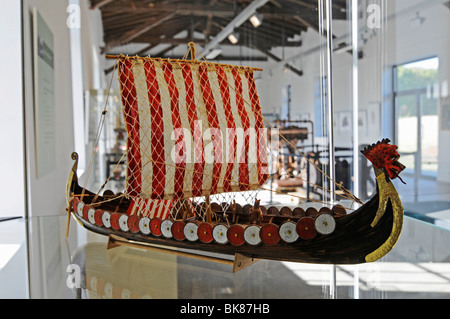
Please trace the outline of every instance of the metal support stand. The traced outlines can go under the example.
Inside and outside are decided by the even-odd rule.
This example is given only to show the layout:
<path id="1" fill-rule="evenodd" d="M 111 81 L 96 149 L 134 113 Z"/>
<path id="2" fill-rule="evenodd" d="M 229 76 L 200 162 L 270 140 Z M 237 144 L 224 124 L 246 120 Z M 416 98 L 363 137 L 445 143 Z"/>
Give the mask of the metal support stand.
<path id="1" fill-rule="evenodd" d="M 255 258 L 249 257 L 239 253 L 236 253 L 233 260 L 223 258 L 213 257 L 197 254 L 189 252 L 181 251 L 169 248 L 158 247 L 145 243 L 137 242 L 129 240 L 113 234 L 110 234 L 108 238 L 107 247 L 108 250 L 116 247 L 123 246 L 144 249 L 151 251 L 166 253 L 174 255 L 202 260 L 206 261 L 219 263 L 228 265 L 233 266 L 233 274 L 252 265 L 260 260 Z"/>

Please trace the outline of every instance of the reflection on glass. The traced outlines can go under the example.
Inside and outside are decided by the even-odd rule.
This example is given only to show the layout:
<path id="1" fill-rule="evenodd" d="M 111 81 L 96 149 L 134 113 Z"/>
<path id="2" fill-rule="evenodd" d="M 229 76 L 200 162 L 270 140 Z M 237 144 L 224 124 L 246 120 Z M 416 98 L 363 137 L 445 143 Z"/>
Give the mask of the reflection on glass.
<path id="1" fill-rule="evenodd" d="M 438 116 L 438 92 L 434 92 L 438 89 L 438 72 L 439 60 L 436 56 L 435 58 L 427 59 L 400 65 L 395 68 L 396 80 L 396 101 L 395 99 L 397 118 L 397 139 L 400 152 L 407 156 L 404 164 L 413 171 L 417 168 L 417 173 L 437 172 L 438 164 L 438 137 L 439 133 Z"/>

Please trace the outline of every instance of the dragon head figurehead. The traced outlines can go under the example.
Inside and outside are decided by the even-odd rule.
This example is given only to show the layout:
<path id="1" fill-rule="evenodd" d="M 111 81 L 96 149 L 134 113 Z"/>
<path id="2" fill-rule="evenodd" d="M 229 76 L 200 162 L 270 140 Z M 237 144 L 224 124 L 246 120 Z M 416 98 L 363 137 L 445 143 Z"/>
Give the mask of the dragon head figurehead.
<path id="1" fill-rule="evenodd" d="M 370 160 L 375 168 L 383 170 L 387 176 L 391 179 L 393 179 L 397 177 L 404 183 L 402 179 L 399 177 L 399 173 L 405 169 L 405 166 L 398 161 L 400 156 L 397 151 L 398 147 L 395 145 L 389 145 L 390 140 L 386 138 L 372 145 L 365 148 L 360 152 L 369 160 Z"/>

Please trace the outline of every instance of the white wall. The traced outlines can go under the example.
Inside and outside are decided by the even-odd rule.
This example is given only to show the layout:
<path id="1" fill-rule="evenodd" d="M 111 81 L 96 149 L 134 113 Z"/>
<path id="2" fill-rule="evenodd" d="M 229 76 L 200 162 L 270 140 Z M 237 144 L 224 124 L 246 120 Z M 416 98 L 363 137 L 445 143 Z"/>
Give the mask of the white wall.
<path id="1" fill-rule="evenodd" d="M 0 217 L 15 216 L 25 216 L 25 190 L 24 169 L 23 124 L 22 64 L 21 23 L 21 6 L 20 1 L 3 1 L 0 13 L 0 39 L 2 39 L 2 48 L 0 51 L 0 70 L 2 70 L 2 76 L 0 76 L 0 94 L 1 98 L 0 109 L 0 130 L 2 155 L 0 169 L 0 174 L 2 181 L 0 185 Z"/>
<path id="2" fill-rule="evenodd" d="M 100 48 L 104 46 L 101 13 L 100 9 L 90 9 L 90 5 L 88 0 L 80 0 L 81 16 L 81 42 L 83 71 L 83 90 L 97 89 L 96 90 L 105 88 L 105 78 L 103 70 L 106 63 L 104 56 L 100 54 Z"/>
<path id="3" fill-rule="evenodd" d="M 98 90 L 104 88 L 104 76 L 102 71 L 104 62 L 104 58 L 100 54 L 100 48 L 104 46 L 102 38 L 103 34 L 102 28 L 101 13 L 99 9 L 92 10 L 88 0 L 69 0 L 70 5 L 69 14 L 75 18 L 70 22 L 71 48 L 72 79 L 73 89 L 73 114 L 75 151 L 79 154 L 78 175 L 79 177 L 87 170 L 89 159 L 89 151 L 87 148 L 87 139 L 88 135 L 86 122 L 87 116 L 85 92 L 94 89 Z"/>
<path id="4" fill-rule="evenodd" d="M 65 196 L 65 187 L 68 175 L 73 163 L 70 156 L 74 148 L 74 128 L 73 123 L 71 63 L 70 40 L 70 30 L 67 26 L 66 21 L 68 16 L 67 11 L 68 1 L 24 0 L 23 11 L 24 43 L 25 110 L 26 132 L 27 170 L 29 210 L 30 216 L 56 215 L 65 214 L 66 201 Z M 51 172 L 38 178 L 37 174 L 35 136 L 33 82 L 32 11 L 33 7 L 36 7 L 54 35 L 54 41 L 55 117 L 56 121 L 55 126 L 56 135 L 55 140 L 56 164 Z"/>
<path id="5" fill-rule="evenodd" d="M 86 132 L 84 124 L 85 115 L 84 94 L 87 90 L 104 88 L 104 76 L 101 70 L 105 62 L 100 55 L 103 34 L 100 10 L 90 10 L 89 0 L 24 0 L 23 12 L 24 20 L 24 53 L 25 87 L 26 147 L 28 153 L 27 162 L 28 187 L 29 191 L 30 213 L 33 216 L 65 214 L 65 186 L 68 174 L 73 164 L 70 156 L 73 151 L 77 151 L 80 155 L 80 168 L 85 171 L 90 154 L 86 154 Z M 35 136 L 32 68 L 33 64 L 32 29 L 32 18 L 31 13 L 35 6 L 54 34 L 55 80 L 55 127 L 57 134 L 55 144 L 57 161 L 55 169 L 50 173 L 38 178 L 36 172 L 36 157 Z M 69 4 L 77 4 L 80 22 L 79 29 L 75 29 L 73 24 L 68 23 L 68 18 L 75 11 L 68 11 Z"/>

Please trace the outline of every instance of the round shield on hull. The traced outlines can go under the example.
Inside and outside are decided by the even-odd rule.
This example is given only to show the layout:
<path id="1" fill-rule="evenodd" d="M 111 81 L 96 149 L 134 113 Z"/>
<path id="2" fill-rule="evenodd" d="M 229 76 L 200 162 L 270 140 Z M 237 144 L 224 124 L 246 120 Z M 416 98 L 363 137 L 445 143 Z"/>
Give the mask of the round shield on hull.
<path id="1" fill-rule="evenodd" d="M 335 205 L 332 207 L 332 211 L 335 215 L 339 216 L 343 216 L 347 214 L 346 211 L 346 210 L 343 206 L 338 204 L 339 205 Z"/>
<path id="2" fill-rule="evenodd" d="M 121 216 L 121 214 L 117 213 L 113 213 L 111 216 L 110 220 L 111 226 L 114 230 L 119 230 L 120 228 L 119 224 L 119 220 Z"/>
<path id="3" fill-rule="evenodd" d="M 128 222 L 128 215 L 121 215 L 119 219 L 119 226 L 122 231 L 127 232 L 129 231 Z"/>
<path id="4" fill-rule="evenodd" d="M 309 207 L 308 209 L 307 207 L 305 214 L 310 217 L 314 217 L 318 215 L 318 210 L 314 207 Z"/>
<path id="5" fill-rule="evenodd" d="M 319 209 L 319 214 L 324 213 L 333 214 L 333 211 L 328 207 L 325 206 Z"/>
<path id="6" fill-rule="evenodd" d="M 171 232 L 172 230 L 172 235 L 175 239 L 179 241 L 183 241 L 185 238 L 184 232 L 185 224 L 183 221 L 174 221 L 172 227 Z"/>
<path id="7" fill-rule="evenodd" d="M 198 236 L 197 234 L 198 230 L 198 226 L 196 223 L 190 222 L 186 224 L 183 231 L 186 238 L 188 240 L 192 242 L 196 241 L 198 240 Z"/>
<path id="8" fill-rule="evenodd" d="M 277 207 L 273 206 L 272 206 L 267 209 L 269 210 L 267 210 L 269 215 L 279 215 L 279 209 Z"/>
<path id="9" fill-rule="evenodd" d="M 78 213 L 78 205 L 80 201 L 78 197 L 74 197 L 72 203 L 72 208 L 74 212 Z"/>
<path id="10" fill-rule="evenodd" d="M 224 244 L 228 243 L 228 237 L 227 235 L 228 231 L 228 227 L 225 225 L 221 224 L 217 224 L 213 229 L 212 234 L 215 241 L 220 244 Z"/>
<path id="11" fill-rule="evenodd" d="M 277 225 L 273 224 L 269 223 L 271 224 L 266 224 L 261 227 L 260 232 L 261 239 L 264 244 L 272 246 L 277 244 L 280 240 L 279 229 Z"/>
<path id="12" fill-rule="evenodd" d="M 171 230 L 173 223 L 171 220 L 167 219 L 161 222 L 161 231 L 162 235 L 166 238 L 172 238 L 172 232 Z"/>
<path id="13" fill-rule="evenodd" d="M 331 214 L 327 213 L 323 213 L 319 215 L 318 215 L 315 220 L 315 227 L 318 233 L 324 235 L 332 234 L 336 227 L 336 223 L 335 220 Z"/>
<path id="14" fill-rule="evenodd" d="M 150 229 L 152 234 L 157 237 L 161 236 L 162 232 L 161 231 L 161 225 L 162 221 L 160 218 L 156 217 L 154 218 L 152 218 L 150 222 Z"/>
<path id="15" fill-rule="evenodd" d="M 296 230 L 296 225 L 295 223 L 291 221 L 287 221 L 282 224 L 279 229 L 279 234 L 281 238 L 284 242 L 291 243 L 295 242 L 299 237 L 299 236 Z"/>
<path id="16" fill-rule="evenodd" d="M 95 214 L 96 210 L 92 208 L 90 208 L 87 213 L 88 219 L 91 224 L 95 224 L 96 223 L 95 220 Z"/>
<path id="17" fill-rule="evenodd" d="M 140 217 L 136 215 L 131 215 L 128 217 L 127 224 L 128 228 L 132 233 L 136 233 L 139 232 L 139 223 Z"/>
<path id="18" fill-rule="evenodd" d="M 317 232 L 314 225 L 314 219 L 311 217 L 302 217 L 297 223 L 296 228 L 297 232 L 300 237 L 301 238 L 307 240 L 313 239 L 317 234 Z"/>
<path id="19" fill-rule="evenodd" d="M 90 210 L 90 206 L 86 205 L 84 205 L 82 209 L 82 216 L 84 220 L 89 221 L 88 216 L 88 211 Z"/>
<path id="20" fill-rule="evenodd" d="M 80 201 L 79 201 L 77 205 L 77 209 L 76 211 L 79 217 L 83 217 L 83 213 L 85 205 L 84 202 Z"/>
<path id="21" fill-rule="evenodd" d="M 110 228 L 111 226 L 111 220 L 110 222 L 111 217 L 111 213 L 107 212 L 108 211 L 104 211 L 102 215 L 102 221 L 103 225 L 107 228 Z"/>
<path id="22" fill-rule="evenodd" d="M 101 210 L 96 210 L 94 214 L 94 216 L 95 224 L 101 227 L 103 226 L 103 221 L 102 217 L 103 215 L 103 211 Z"/>
<path id="23" fill-rule="evenodd" d="M 295 208 L 294 208 L 293 212 L 293 216 L 298 217 L 302 217 L 306 215 L 305 210 L 301 207 L 297 207 Z"/>
<path id="24" fill-rule="evenodd" d="M 247 243 L 253 246 L 259 245 L 261 242 L 260 232 L 260 228 L 259 227 L 255 225 L 252 225 L 245 228 L 244 233 L 244 238 L 246 242 Z"/>
<path id="25" fill-rule="evenodd" d="M 140 219 L 139 224 L 139 229 L 141 233 L 145 235 L 149 235 L 151 233 L 150 226 L 150 218 L 146 217 L 144 217 Z"/>
<path id="26" fill-rule="evenodd" d="M 236 246 L 240 246 L 245 243 L 244 233 L 244 229 L 242 226 L 238 225 L 233 225 L 228 229 L 227 236 L 228 240 L 232 245 Z"/>
<path id="27" fill-rule="evenodd" d="M 279 215 L 286 216 L 291 216 L 293 212 L 291 208 L 286 206 L 282 207 L 279 213 L 281 214 Z"/>
<path id="28" fill-rule="evenodd" d="M 212 225 L 206 222 L 203 222 L 198 226 L 197 235 L 199 239 L 202 243 L 209 243 L 213 241 L 214 240 L 213 235 L 213 229 Z"/>

